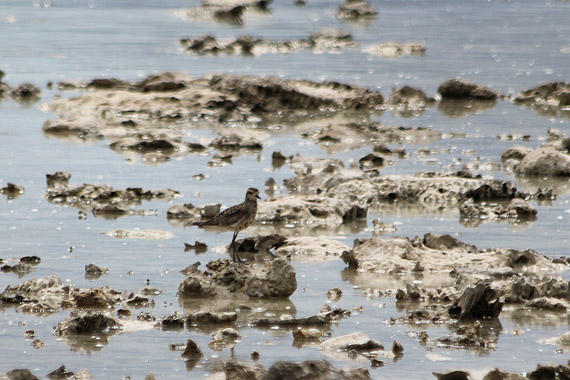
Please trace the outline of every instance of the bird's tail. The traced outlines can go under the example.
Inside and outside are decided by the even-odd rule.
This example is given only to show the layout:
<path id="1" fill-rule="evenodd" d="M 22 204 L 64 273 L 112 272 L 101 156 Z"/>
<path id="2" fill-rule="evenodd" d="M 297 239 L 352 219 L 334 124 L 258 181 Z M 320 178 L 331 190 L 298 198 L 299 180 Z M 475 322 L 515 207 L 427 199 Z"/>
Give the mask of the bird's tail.
<path id="1" fill-rule="evenodd" d="M 192 225 L 194 226 L 203 227 L 205 222 L 193 222 Z"/>

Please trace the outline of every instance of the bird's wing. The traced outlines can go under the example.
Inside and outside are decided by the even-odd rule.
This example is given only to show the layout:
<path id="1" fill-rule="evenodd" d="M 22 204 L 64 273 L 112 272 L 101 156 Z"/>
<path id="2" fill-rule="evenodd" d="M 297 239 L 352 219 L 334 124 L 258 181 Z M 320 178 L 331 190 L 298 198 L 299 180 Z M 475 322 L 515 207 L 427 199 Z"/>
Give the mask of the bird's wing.
<path id="1" fill-rule="evenodd" d="M 229 226 L 234 224 L 242 218 L 245 217 L 243 213 L 244 209 L 238 205 L 229 208 L 223 211 L 215 216 L 211 219 L 202 223 L 202 225 L 206 226 L 210 225 L 211 226 L 219 225 L 217 226 Z"/>

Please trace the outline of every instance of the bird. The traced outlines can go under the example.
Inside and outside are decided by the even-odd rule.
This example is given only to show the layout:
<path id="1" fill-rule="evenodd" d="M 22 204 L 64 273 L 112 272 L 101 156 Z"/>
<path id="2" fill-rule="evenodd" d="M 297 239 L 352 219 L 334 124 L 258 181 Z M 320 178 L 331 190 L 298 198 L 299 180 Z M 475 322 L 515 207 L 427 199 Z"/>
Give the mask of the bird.
<path id="1" fill-rule="evenodd" d="M 195 222 L 192 224 L 201 228 L 209 226 L 221 227 L 227 229 L 233 230 L 233 237 L 230 246 L 233 253 L 232 257 L 234 262 L 245 263 L 239 257 L 235 243 L 238 233 L 251 225 L 255 219 L 257 211 L 257 200 L 262 198 L 259 195 L 259 189 L 251 187 L 246 192 L 244 202 L 238 204 L 228 208 L 214 216 L 210 219 L 205 221 Z"/>

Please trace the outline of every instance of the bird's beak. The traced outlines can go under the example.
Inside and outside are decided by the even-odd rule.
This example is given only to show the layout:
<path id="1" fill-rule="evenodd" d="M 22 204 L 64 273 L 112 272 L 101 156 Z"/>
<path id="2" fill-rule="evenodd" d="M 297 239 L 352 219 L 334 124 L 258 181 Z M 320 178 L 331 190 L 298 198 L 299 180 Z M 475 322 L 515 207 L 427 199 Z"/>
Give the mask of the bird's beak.
<path id="1" fill-rule="evenodd" d="M 261 197 L 258 195 L 256 195 L 256 198 L 261 200 Z"/>

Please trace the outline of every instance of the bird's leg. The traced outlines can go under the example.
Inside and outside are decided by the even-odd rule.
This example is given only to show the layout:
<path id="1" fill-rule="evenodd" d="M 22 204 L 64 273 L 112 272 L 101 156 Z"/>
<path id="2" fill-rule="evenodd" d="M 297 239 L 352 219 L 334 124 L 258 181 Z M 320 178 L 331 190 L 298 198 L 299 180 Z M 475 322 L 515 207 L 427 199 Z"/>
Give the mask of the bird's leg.
<path id="1" fill-rule="evenodd" d="M 233 261 L 236 262 L 236 261 L 240 263 L 245 264 L 245 262 L 241 260 L 238 254 L 238 248 L 236 244 L 236 240 L 238 233 L 239 232 L 234 232 L 234 234 L 230 246 L 232 249 L 233 256 Z"/>
<path id="2" fill-rule="evenodd" d="M 236 257 L 235 242 L 237 236 L 237 232 L 234 232 L 232 240 L 230 244 L 230 247 L 232 251 L 232 258 L 234 262 L 236 261 Z"/>

